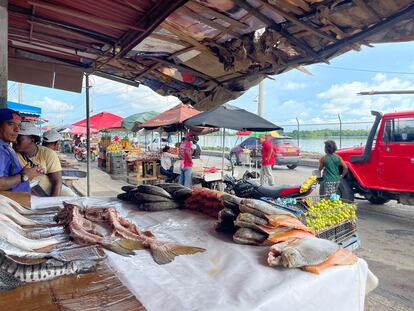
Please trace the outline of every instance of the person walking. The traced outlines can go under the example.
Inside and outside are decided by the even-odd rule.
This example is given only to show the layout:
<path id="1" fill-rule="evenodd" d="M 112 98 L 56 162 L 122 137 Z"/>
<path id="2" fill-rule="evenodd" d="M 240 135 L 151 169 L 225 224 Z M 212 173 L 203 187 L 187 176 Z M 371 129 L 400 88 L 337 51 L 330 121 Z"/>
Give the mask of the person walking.
<path id="1" fill-rule="evenodd" d="M 187 187 L 191 188 L 192 186 L 192 168 L 193 164 L 192 159 L 192 155 L 191 136 L 192 136 L 190 132 L 188 132 L 184 140 L 181 144 L 179 153 L 181 161 L 181 171 L 179 179 L 179 183 Z"/>
<path id="2" fill-rule="evenodd" d="M 337 147 L 335 141 L 329 140 L 325 142 L 325 155 L 320 159 L 319 168 L 320 171 L 323 171 L 323 180 L 320 186 L 320 195 L 330 195 L 336 193 L 338 189 L 340 182 L 348 172 L 348 168 L 346 164 L 341 157 L 335 154 Z M 342 167 L 342 174 L 340 174 L 340 167 Z"/>
<path id="3" fill-rule="evenodd" d="M 0 111 L 0 191 L 25 192 L 30 192 L 30 185 L 29 181 L 39 176 L 43 175 L 43 170 L 38 167 L 21 166 L 16 155 L 15 151 L 11 148 L 10 144 L 16 142 L 18 136 L 21 119 L 19 114 L 15 111 L 7 108 L 1 108 Z"/>
<path id="4" fill-rule="evenodd" d="M 262 144 L 262 159 L 261 170 L 260 183 L 261 185 L 265 185 L 267 184 L 271 186 L 274 186 L 275 184 L 273 176 L 272 167 L 273 167 L 275 163 L 274 154 L 274 148 L 271 141 L 272 137 L 269 135 L 263 135 L 260 137 L 260 141 Z"/>

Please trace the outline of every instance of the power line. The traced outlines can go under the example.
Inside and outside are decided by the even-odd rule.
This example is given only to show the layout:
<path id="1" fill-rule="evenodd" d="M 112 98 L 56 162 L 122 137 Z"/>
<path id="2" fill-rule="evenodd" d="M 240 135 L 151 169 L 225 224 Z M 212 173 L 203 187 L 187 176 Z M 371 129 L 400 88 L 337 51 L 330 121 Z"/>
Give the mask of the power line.
<path id="1" fill-rule="evenodd" d="M 363 69 L 344 67 L 340 67 L 328 65 L 314 65 L 320 67 L 321 67 L 325 69 L 332 69 L 350 71 L 362 72 L 381 73 L 393 74 L 410 75 L 414 75 L 414 72 L 407 72 L 393 71 L 375 70 L 367 69 Z"/>

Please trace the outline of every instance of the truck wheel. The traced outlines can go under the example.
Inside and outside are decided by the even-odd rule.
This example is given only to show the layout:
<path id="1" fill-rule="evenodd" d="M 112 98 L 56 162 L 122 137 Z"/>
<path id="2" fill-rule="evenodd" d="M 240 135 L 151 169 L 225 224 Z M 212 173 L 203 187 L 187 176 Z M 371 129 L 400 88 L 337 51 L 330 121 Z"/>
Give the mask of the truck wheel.
<path id="1" fill-rule="evenodd" d="M 342 179 L 339 185 L 338 189 L 338 193 L 342 199 L 353 202 L 354 200 L 354 194 L 352 189 L 349 184 L 347 180 L 343 179 Z"/>
<path id="2" fill-rule="evenodd" d="M 287 165 L 288 169 L 292 170 L 296 168 L 298 166 L 293 164 L 291 165 Z"/>
<path id="3" fill-rule="evenodd" d="M 378 193 L 374 192 L 370 192 L 366 194 L 365 193 L 365 198 L 372 204 L 377 205 L 381 205 L 386 203 L 390 201 L 389 199 L 379 196 Z"/>

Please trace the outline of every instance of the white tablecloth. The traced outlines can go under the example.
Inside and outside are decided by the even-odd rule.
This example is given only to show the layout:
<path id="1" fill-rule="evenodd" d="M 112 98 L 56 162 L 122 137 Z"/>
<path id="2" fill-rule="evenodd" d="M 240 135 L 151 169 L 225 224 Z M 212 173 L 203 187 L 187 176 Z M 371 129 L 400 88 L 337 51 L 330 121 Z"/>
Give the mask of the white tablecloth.
<path id="1" fill-rule="evenodd" d="M 153 261 L 149 250 L 138 250 L 136 256 L 127 258 L 107 251 L 109 264 L 113 267 L 125 285 L 130 289 L 149 311 L 220 310 L 226 311 L 237 310 L 259 310 L 342 311 L 363 310 L 368 267 L 366 262 L 361 259 L 353 266 L 334 267 L 325 271 L 319 276 L 296 269 L 271 268 L 266 265 L 268 247 L 238 245 L 232 242 L 231 238 L 223 234 L 219 234 L 214 231 L 214 220 L 198 213 L 182 210 L 174 210 L 162 212 L 140 212 L 130 204 L 121 204 L 116 200 L 99 198 L 107 202 L 115 202 L 122 215 L 131 219 L 142 229 L 150 230 L 160 239 L 205 248 L 206 252 L 188 256 L 178 256 L 172 263 L 165 265 L 158 265 Z M 50 206 L 62 199 L 55 198 L 37 198 L 32 200 L 33 207 Z"/>

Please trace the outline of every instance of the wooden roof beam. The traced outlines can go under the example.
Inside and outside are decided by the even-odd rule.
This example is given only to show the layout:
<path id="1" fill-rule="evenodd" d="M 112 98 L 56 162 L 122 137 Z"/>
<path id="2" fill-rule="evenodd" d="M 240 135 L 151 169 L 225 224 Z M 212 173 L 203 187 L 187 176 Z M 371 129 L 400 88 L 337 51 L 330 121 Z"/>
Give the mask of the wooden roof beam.
<path id="1" fill-rule="evenodd" d="M 362 0 L 353 0 L 354 3 L 359 7 L 365 11 L 369 14 L 374 18 L 376 22 L 378 22 L 382 20 L 382 17 L 370 6 Z"/>
<path id="2" fill-rule="evenodd" d="M 241 38 L 241 34 L 237 33 L 226 27 L 207 18 L 194 12 L 186 7 L 182 7 L 180 10 L 183 14 L 195 19 L 215 29 L 219 30 L 232 36 L 237 38 Z"/>
<path id="3" fill-rule="evenodd" d="M 308 32 L 327 40 L 335 42 L 337 40 L 336 39 L 309 25 L 301 21 L 293 15 L 281 9 L 270 4 L 265 0 L 259 0 L 260 3 L 266 8 L 273 11 L 287 20 L 288 20 L 297 25 Z"/>
<path id="4" fill-rule="evenodd" d="M 207 14 L 223 21 L 233 26 L 234 27 L 244 30 L 248 29 L 249 27 L 248 25 L 244 23 L 234 19 L 224 14 L 214 10 L 199 3 L 194 1 L 190 1 L 185 4 L 185 6 L 198 13 L 203 12 L 207 13 Z"/>
<path id="5" fill-rule="evenodd" d="M 328 61 L 317 53 L 303 41 L 295 37 L 288 32 L 279 25 L 269 18 L 263 14 L 258 10 L 245 1 L 243 0 L 234 0 L 240 7 L 244 9 L 267 25 L 270 28 L 274 30 L 280 34 L 287 39 L 291 43 L 295 45 L 307 54 L 317 59 L 326 63 L 330 63 Z"/>
<path id="6" fill-rule="evenodd" d="M 70 16 L 84 20 L 98 25 L 110 27 L 115 28 L 121 30 L 132 29 L 138 31 L 143 31 L 146 29 L 132 25 L 112 21 L 91 15 L 83 13 L 77 10 L 74 10 L 69 8 L 56 5 L 35 0 L 29 0 L 28 3 L 34 6 L 38 7 L 58 13 Z"/>

